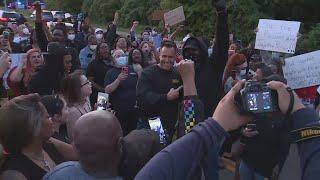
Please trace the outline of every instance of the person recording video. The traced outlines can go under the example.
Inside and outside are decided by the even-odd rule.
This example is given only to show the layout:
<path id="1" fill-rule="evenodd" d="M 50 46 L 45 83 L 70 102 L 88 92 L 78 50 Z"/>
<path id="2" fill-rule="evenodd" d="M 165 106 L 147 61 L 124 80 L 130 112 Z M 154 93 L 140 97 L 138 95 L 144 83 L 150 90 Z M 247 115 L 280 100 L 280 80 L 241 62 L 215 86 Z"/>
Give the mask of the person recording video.
<path id="1" fill-rule="evenodd" d="M 196 126 L 187 134 L 169 146 L 164 149 L 149 161 L 145 167 L 139 172 L 135 179 L 189 179 L 201 161 L 208 153 L 214 149 L 218 149 L 228 135 L 228 132 L 236 129 L 247 124 L 254 119 L 252 115 L 240 113 L 239 108 L 235 104 L 235 97 L 244 86 L 245 82 L 240 80 L 219 103 L 212 117 Z M 297 143 L 299 149 L 303 180 L 320 179 L 320 173 L 317 169 L 319 165 L 320 151 L 320 141 L 318 131 L 315 131 L 319 125 L 319 118 L 314 110 L 306 108 L 301 102 L 295 93 L 283 83 L 278 81 L 272 81 L 262 85 L 269 91 L 277 92 L 277 100 L 274 96 L 268 96 L 272 103 L 277 103 L 276 107 L 263 101 L 259 103 L 258 107 L 267 107 L 264 111 L 272 110 L 272 112 L 277 111 L 289 118 L 289 131 L 296 136 L 292 141 Z M 184 91 L 196 90 L 194 85 L 192 86 L 184 87 Z M 255 110 L 246 105 L 247 111 L 249 110 L 252 114 Z M 248 98 L 244 98 L 246 102 L 248 102 Z"/>

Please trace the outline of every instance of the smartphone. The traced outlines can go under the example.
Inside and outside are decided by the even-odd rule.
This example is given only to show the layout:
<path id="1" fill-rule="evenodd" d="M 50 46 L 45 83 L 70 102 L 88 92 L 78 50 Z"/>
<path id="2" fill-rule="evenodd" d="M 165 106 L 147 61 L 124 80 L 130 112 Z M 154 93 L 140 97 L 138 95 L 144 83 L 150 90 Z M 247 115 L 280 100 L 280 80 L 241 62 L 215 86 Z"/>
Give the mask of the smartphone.
<path id="1" fill-rule="evenodd" d="M 107 108 L 108 103 L 109 99 L 109 94 L 100 92 L 98 93 L 97 102 L 97 110 L 106 110 Z"/>
<path id="2" fill-rule="evenodd" d="M 10 35 L 10 32 L 6 31 L 3 31 L 2 36 L 3 34 L 4 39 L 9 39 Z"/>
<path id="3" fill-rule="evenodd" d="M 126 66 L 124 67 L 122 67 L 121 73 L 128 74 L 128 67 Z"/>
<path id="4" fill-rule="evenodd" d="M 151 118 L 147 121 L 149 122 L 150 129 L 154 131 L 158 134 L 160 139 L 160 143 L 166 145 L 166 137 L 165 132 L 162 125 L 160 117 L 153 117 L 155 118 Z"/>
<path id="5" fill-rule="evenodd" d="M 251 131 L 256 131 L 257 129 L 256 128 L 256 124 L 247 124 L 246 128 L 247 128 Z"/>

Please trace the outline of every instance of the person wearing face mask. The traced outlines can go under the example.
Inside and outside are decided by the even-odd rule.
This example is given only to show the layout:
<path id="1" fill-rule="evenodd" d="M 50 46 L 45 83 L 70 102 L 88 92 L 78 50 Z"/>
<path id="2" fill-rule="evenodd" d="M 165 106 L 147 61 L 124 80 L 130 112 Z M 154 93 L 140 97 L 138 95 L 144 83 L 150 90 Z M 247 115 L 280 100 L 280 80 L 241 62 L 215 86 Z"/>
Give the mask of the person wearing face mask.
<path id="1" fill-rule="evenodd" d="M 222 82 L 224 69 L 228 59 L 228 46 L 229 42 L 228 21 L 228 15 L 225 0 L 212 0 L 212 4 L 216 9 L 217 13 L 217 20 L 215 34 L 215 41 L 213 49 L 213 56 L 208 57 L 208 48 L 202 40 L 194 37 L 189 37 L 186 41 L 183 48 L 182 53 L 184 59 L 189 59 L 195 62 L 195 70 L 196 88 L 198 92 L 200 98 L 204 105 L 205 113 L 205 117 L 211 116 L 220 99 L 222 98 L 223 91 L 223 87 Z"/>
<path id="2" fill-rule="evenodd" d="M 136 101 L 136 87 L 138 79 L 138 74 L 134 70 L 133 66 L 128 64 L 128 58 L 122 50 L 117 50 L 113 53 L 114 63 L 114 68 L 108 71 L 105 77 L 105 92 L 109 94 L 110 102 L 113 110 L 117 113 L 115 114 L 120 122 L 122 128 L 125 135 L 129 133 L 136 128 L 138 119 L 135 109 Z"/>
<path id="3" fill-rule="evenodd" d="M 51 33 L 45 23 L 43 23 L 42 18 L 42 11 L 39 2 L 36 2 L 35 7 L 36 11 L 35 30 L 36 41 L 38 44 L 42 52 L 47 52 L 48 49 L 47 49 L 49 42 L 56 42 L 63 46 L 67 48 L 71 48 L 72 52 L 72 64 L 71 73 L 75 70 L 80 68 L 79 53 L 79 51 L 75 48 L 71 46 L 68 40 L 68 38 L 67 27 L 62 23 L 57 23 L 54 27 Z"/>
<path id="4" fill-rule="evenodd" d="M 93 35 L 89 35 L 87 38 L 87 46 L 81 50 L 79 56 L 81 67 L 85 72 L 87 68 L 89 63 L 94 59 L 94 55 L 97 45 L 97 41 L 95 36 Z"/>
<path id="5" fill-rule="evenodd" d="M 97 40 L 98 45 L 99 44 L 104 41 L 103 32 L 103 30 L 99 28 L 98 27 L 95 31 L 95 36 Z"/>
<path id="6" fill-rule="evenodd" d="M 246 79 L 246 72 L 247 64 L 246 57 L 242 54 L 233 54 L 229 59 L 225 69 L 223 78 L 224 92 L 226 93 L 239 81 L 243 79 Z"/>
<path id="7" fill-rule="evenodd" d="M 78 50 L 80 46 L 80 43 L 76 40 L 76 36 L 75 31 L 73 28 L 69 28 L 67 31 L 67 36 L 66 45 L 67 47 L 71 47 L 73 48 L 79 52 L 82 49 Z"/>

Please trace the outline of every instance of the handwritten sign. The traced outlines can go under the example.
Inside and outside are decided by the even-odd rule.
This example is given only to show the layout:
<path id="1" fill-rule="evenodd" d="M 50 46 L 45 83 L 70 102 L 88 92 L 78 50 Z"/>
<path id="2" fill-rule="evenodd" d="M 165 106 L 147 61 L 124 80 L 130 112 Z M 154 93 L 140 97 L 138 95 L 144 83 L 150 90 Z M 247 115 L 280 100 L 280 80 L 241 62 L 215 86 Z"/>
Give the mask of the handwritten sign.
<path id="1" fill-rule="evenodd" d="M 279 52 L 291 54 L 294 54 L 298 37 L 299 28 L 301 23 L 300 22 L 292 21 L 271 20 L 265 19 L 261 19 L 259 20 L 258 31 L 256 37 L 255 49 L 256 49 Z"/>
<path id="2" fill-rule="evenodd" d="M 181 6 L 177 8 L 164 14 L 164 19 L 165 23 L 171 26 L 175 25 L 181 22 L 185 21 L 185 17 L 184 13 L 183 6 Z"/>
<path id="3" fill-rule="evenodd" d="M 317 51 L 301 55 L 285 59 L 285 65 L 283 68 L 284 75 L 287 80 L 288 84 L 291 88 L 296 89 L 313 86 L 318 85 L 320 84 L 320 50 L 318 51 Z"/>

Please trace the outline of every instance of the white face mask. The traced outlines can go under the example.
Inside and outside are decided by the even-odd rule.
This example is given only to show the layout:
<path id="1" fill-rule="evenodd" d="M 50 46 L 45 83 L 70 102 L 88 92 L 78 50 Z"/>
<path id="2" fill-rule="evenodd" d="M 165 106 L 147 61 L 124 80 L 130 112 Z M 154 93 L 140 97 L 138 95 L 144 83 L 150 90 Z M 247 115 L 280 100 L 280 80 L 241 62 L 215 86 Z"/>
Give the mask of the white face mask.
<path id="1" fill-rule="evenodd" d="M 89 46 L 91 50 L 95 50 L 97 47 L 97 45 L 91 45 Z"/>
<path id="2" fill-rule="evenodd" d="M 128 62 L 128 57 L 126 56 L 121 56 L 123 57 L 116 58 L 116 66 L 118 67 L 122 67 L 127 66 Z"/>
<path id="3" fill-rule="evenodd" d="M 103 34 L 96 34 L 96 38 L 99 40 L 101 40 L 103 38 Z"/>
<path id="4" fill-rule="evenodd" d="M 27 35 L 31 34 L 30 33 L 30 32 L 28 28 L 23 28 L 23 33 Z"/>
<path id="5" fill-rule="evenodd" d="M 68 39 L 72 41 L 75 39 L 75 34 L 68 34 Z"/>
<path id="6" fill-rule="evenodd" d="M 244 70 L 241 70 L 239 74 L 241 75 L 239 76 L 243 76 L 246 75 L 246 69 L 242 69 Z"/>

